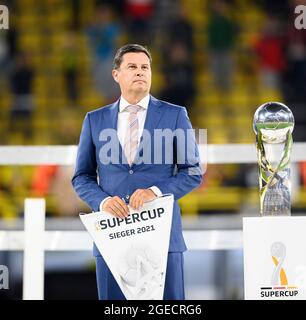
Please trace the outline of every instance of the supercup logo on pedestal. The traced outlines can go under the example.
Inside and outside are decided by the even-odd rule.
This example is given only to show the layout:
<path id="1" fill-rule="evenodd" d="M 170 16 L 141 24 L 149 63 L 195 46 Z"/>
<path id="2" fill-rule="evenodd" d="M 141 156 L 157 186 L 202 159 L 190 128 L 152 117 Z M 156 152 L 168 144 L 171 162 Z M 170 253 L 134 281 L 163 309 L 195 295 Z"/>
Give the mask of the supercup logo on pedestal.
<path id="1" fill-rule="evenodd" d="M 244 279 L 245 299 L 250 300 L 306 300 L 306 217 L 302 216 L 297 217 L 285 216 L 271 217 L 243 217 Z"/>
<path id="2" fill-rule="evenodd" d="M 274 266 L 274 270 L 271 277 L 271 282 L 270 286 L 264 286 L 260 288 L 261 292 L 260 293 L 261 298 L 286 297 L 293 297 L 297 296 L 299 292 L 297 286 L 291 285 L 289 284 L 286 272 L 284 267 L 284 263 L 286 256 L 286 246 L 281 242 L 274 242 L 271 246 L 271 255 Z"/>

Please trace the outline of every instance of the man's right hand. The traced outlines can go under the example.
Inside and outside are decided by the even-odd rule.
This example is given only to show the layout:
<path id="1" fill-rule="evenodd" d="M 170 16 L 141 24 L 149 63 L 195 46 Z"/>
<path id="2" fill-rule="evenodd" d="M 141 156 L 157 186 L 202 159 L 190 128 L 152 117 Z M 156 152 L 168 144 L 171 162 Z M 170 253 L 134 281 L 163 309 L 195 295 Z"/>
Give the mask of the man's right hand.
<path id="1" fill-rule="evenodd" d="M 110 213 L 116 217 L 122 218 L 123 219 L 129 215 L 129 211 L 128 207 L 125 202 L 120 197 L 116 196 L 114 196 L 105 201 L 105 202 L 102 207 L 103 211 L 106 211 Z"/>

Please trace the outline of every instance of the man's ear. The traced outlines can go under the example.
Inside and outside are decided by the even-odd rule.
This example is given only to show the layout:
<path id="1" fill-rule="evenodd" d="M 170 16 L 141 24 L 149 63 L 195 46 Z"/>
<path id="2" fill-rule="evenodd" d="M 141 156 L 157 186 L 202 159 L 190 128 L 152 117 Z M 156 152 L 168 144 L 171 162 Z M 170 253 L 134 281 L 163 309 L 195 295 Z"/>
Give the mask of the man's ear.
<path id="1" fill-rule="evenodd" d="M 112 75 L 115 81 L 115 82 L 119 83 L 118 76 L 118 70 L 114 69 L 112 71 Z"/>

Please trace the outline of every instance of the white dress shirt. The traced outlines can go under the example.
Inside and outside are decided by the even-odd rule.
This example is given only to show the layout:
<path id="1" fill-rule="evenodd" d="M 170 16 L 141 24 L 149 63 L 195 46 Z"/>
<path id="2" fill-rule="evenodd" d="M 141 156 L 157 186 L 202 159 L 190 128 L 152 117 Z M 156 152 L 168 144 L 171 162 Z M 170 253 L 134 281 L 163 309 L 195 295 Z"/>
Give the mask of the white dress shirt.
<path id="1" fill-rule="evenodd" d="M 129 117 L 129 112 L 123 110 L 128 106 L 132 104 L 128 103 L 121 95 L 119 103 L 119 108 L 117 126 L 117 132 L 118 138 L 123 150 L 124 150 L 124 146 L 125 138 L 127 131 L 129 123 L 128 119 Z M 142 107 L 142 108 L 137 114 L 139 126 L 138 137 L 138 146 L 143 132 L 147 111 L 149 105 L 150 95 L 148 94 L 136 104 Z M 151 189 L 157 197 L 162 196 L 162 193 L 158 187 L 153 186 L 148 189 Z M 106 197 L 100 204 L 100 211 L 102 211 L 103 204 L 107 200 L 112 197 Z"/>
<path id="2" fill-rule="evenodd" d="M 117 125 L 117 132 L 118 138 L 122 147 L 122 150 L 124 150 L 124 146 L 125 138 L 128 128 L 129 124 L 129 112 L 123 110 L 128 106 L 132 104 L 129 103 L 121 96 L 119 104 L 118 120 Z M 141 100 L 137 103 L 137 105 L 142 107 L 142 108 L 138 113 L 137 111 L 137 116 L 139 125 L 138 138 L 138 144 L 139 146 L 140 138 L 142 135 L 146 116 L 150 98 L 150 95 L 147 95 Z"/>

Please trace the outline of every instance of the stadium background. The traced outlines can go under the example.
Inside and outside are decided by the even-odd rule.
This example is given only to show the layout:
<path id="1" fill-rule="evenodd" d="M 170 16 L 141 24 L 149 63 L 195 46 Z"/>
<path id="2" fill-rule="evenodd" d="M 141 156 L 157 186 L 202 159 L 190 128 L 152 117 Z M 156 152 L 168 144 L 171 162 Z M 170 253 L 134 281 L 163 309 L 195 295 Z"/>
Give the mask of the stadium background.
<path id="1" fill-rule="evenodd" d="M 194 128 L 208 128 L 208 144 L 241 143 L 254 143 L 255 138 L 252 128 L 253 114 L 259 105 L 268 101 L 280 101 L 288 105 L 294 113 L 296 124 L 293 141 L 305 141 L 306 63 L 306 31 L 294 29 L 294 8 L 305 1 L 247 0 L 216 1 L 200 0 L 115 0 L 111 1 L 77 0 L 17 0 L 0 2 L 8 6 L 10 14 L 10 30 L 0 30 L 0 145 L 76 145 L 85 113 L 115 100 L 118 96 L 118 89 L 110 77 L 113 56 L 118 47 L 126 43 L 139 43 L 147 46 L 153 54 L 153 73 L 152 94 L 158 98 L 187 106 Z M 200 188 L 180 200 L 185 226 L 215 224 L 240 226 L 237 222 L 246 213 L 257 213 L 259 206 L 257 165 L 208 165 L 204 183 Z M 78 200 L 70 185 L 73 168 L 61 166 L 0 166 L 0 206 L 1 228 L 10 228 L 13 222 L 23 217 L 24 197 L 42 197 L 47 199 L 47 217 L 67 220 L 75 218 L 80 211 L 89 211 L 85 204 Z M 190 253 L 191 264 L 186 271 L 188 297 L 241 299 L 243 295 L 242 252 Z M 65 264 L 65 256 L 59 254 L 47 257 L 46 263 L 53 266 L 46 271 L 46 298 L 95 298 L 94 264 L 90 257 L 80 253 L 81 262 L 73 254 Z M 304 213 L 306 206 L 306 163 L 298 163 L 292 167 L 294 191 L 292 206 L 293 215 Z M 20 270 L 22 262 L 22 254 L 1 252 L 1 264 L 11 265 L 12 285 L 9 291 L 0 291 L 0 297 L 14 299 L 21 298 Z M 187 271 L 197 268 L 202 279 L 195 280 Z M 76 294 L 76 288 L 81 284 L 84 291 Z"/>

